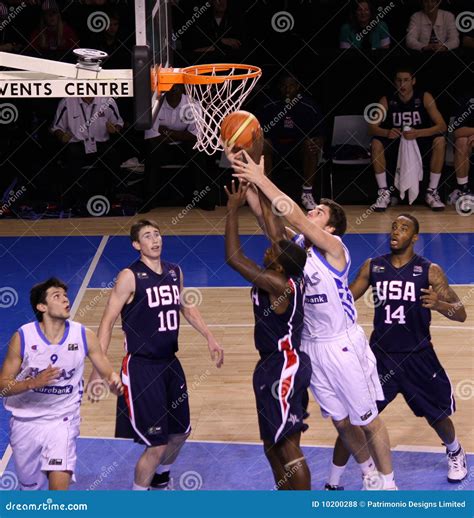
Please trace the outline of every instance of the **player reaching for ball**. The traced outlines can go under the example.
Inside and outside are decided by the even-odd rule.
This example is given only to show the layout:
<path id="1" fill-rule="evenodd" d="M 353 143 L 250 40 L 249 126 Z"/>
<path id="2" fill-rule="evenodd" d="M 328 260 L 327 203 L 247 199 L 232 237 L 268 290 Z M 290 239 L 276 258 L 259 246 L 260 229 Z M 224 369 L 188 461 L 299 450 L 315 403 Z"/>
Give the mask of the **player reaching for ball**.
<path id="1" fill-rule="evenodd" d="M 343 442 L 356 459 L 364 475 L 364 486 L 368 489 L 396 489 L 393 471 L 388 433 L 378 414 L 376 401 L 384 399 L 374 359 L 363 330 L 357 323 L 357 312 L 348 285 L 348 273 L 350 265 L 350 255 L 341 238 L 346 229 L 346 216 L 341 206 L 331 200 L 324 200 L 306 215 L 292 200 L 277 188 L 264 174 L 263 158 L 257 165 L 244 150 L 245 162 L 238 155 L 226 150 L 237 178 L 254 184 L 277 207 L 285 207 L 284 215 L 289 223 L 301 233 L 293 238 L 297 244 L 307 249 L 308 257 L 305 268 L 304 322 L 301 349 L 311 357 L 312 369 L 311 389 L 324 417 L 330 416 Z M 374 461 L 360 454 L 366 440 Z M 363 429 L 365 441 L 357 433 L 359 425 Z M 274 236 L 274 239 L 286 237 L 286 231 Z M 374 472 L 373 461 L 379 473 Z"/>
<path id="2" fill-rule="evenodd" d="M 275 488 L 281 490 L 311 490 L 311 476 L 300 443 L 301 432 L 308 428 L 305 423 L 307 400 L 307 390 L 311 376 L 311 367 L 309 357 L 300 350 L 301 331 L 303 326 L 303 270 L 307 254 L 298 246 L 287 240 L 274 241 L 264 256 L 264 269 L 243 254 L 238 233 L 238 211 L 245 201 L 248 187 L 241 184 L 236 191 L 234 180 L 230 191 L 226 188 L 228 198 L 225 237 L 227 263 L 253 285 L 251 293 L 255 318 L 254 341 L 260 356 L 253 375 L 253 386 L 255 395 L 261 439 L 275 479 Z M 281 225 L 281 220 L 272 215 L 270 204 L 266 201 L 262 205 L 266 226 Z"/>
<path id="3" fill-rule="evenodd" d="M 454 483 L 462 481 L 468 474 L 466 456 L 456 436 L 454 425 L 450 417 L 456 411 L 452 385 L 446 372 L 440 363 L 432 345 L 430 333 L 431 310 L 437 311 L 449 319 L 462 322 L 467 318 L 464 305 L 449 284 L 441 267 L 414 253 L 414 246 L 418 239 L 419 224 L 416 218 L 409 214 L 400 214 L 392 224 L 390 239 L 390 254 L 366 260 L 350 288 L 355 300 L 359 299 L 371 287 L 374 299 L 374 329 L 370 340 L 371 346 L 376 358 L 379 375 L 384 381 L 383 387 L 385 399 L 377 404 L 380 413 L 400 392 L 415 415 L 426 419 L 446 446 L 448 465 L 448 481 Z M 340 487 L 340 479 L 350 455 L 339 438 L 334 448 L 333 463 L 328 484 Z"/>
<path id="4" fill-rule="evenodd" d="M 79 323 L 69 320 L 70 308 L 66 285 L 58 279 L 51 278 L 32 287 L 30 294 L 31 305 L 38 321 L 22 325 L 11 339 L 6 357 L 0 373 L 0 391 L 5 400 L 5 408 L 13 413 L 10 422 L 10 440 L 16 472 L 21 490 L 68 490 L 71 481 L 75 482 L 76 441 L 79 434 L 80 408 L 84 384 L 83 377 L 84 359 L 87 355 L 100 375 L 106 379 L 112 392 L 119 395 L 123 389 L 120 379 L 101 350 L 96 335 Z"/>

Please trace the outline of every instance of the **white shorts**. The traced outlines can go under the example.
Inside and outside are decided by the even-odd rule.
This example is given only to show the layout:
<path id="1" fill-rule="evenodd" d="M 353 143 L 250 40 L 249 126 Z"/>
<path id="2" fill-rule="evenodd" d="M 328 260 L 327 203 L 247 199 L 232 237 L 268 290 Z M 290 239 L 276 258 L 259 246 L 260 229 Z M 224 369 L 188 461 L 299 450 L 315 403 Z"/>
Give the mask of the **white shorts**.
<path id="1" fill-rule="evenodd" d="M 376 400 L 383 400 L 384 397 L 376 366 L 376 360 L 361 327 L 356 325 L 346 334 L 330 340 L 310 341 L 302 339 L 301 348 L 310 357 L 312 366 L 311 391 L 320 407 L 323 417 L 329 417 L 338 422 L 348 417 L 353 425 L 368 425 L 378 414 Z"/>
<path id="2" fill-rule="evenodd" d="M 19 489 L 26 490 L 48 489 L 47 471 L 72 471 L 72 482 L 75 482 L 74 474 L 76 462 L 76 442 L 80 429 L 80 415 L 67 418 L 54 419 L 47 421 L 39 422 L 33 419 L 24 419 L 12 417 L 10 421 L 10 443 L 12 448 L 15 467 L 19 483 Z"/>

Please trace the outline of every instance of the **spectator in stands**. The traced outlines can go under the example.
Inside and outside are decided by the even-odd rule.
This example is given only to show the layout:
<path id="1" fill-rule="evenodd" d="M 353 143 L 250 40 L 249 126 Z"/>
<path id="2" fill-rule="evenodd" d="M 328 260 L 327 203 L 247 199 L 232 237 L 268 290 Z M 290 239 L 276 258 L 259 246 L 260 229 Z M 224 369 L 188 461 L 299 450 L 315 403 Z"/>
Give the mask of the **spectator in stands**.
<path id="1" fill-rule="evenodd" d="M 459 34 L 456 27 L 455 18 L 452 13 L 439 8 L 440 0 L 422 0 L 422 10 L 414 13 L 410 19 L 406 40 L 407 47 L 411 49 L 424 51 L 441 52 L 456 49 L 459 45 Z"/>
<path id="2" fill-rule="evenodd" d="M 387 172 L 387 163 L 392 165 L 397 162 L 398 151 L 401 136 L 409 140 L 416 140 L 422 158 L 430 156 L 430 172 L 429 185 L 425 197 L 425 201 L 430 208 L 435 211 L 444 210 L 445 206 L 441 200 L 437 190 L 440 179 L 445 158 L 446 142 L 445 134 L 447 126 L 440 112 L 432 95 L 428 92 L 415 89 L 416 79 L 412 70 L 407 67 L 400 67 L 396 72 L 394 81 L 396 90 L 388 96 L 382 97 L 379 101 L 380 109 L 384 114 L 384 118 L 378 117 L 378 121 L 369 124 L 369 134 L 373 136 L 371 147 L 372 162 L 378 187 L 378 197 L 373 207 L 374 211 L 383 212 L 391 203 L 391 193 L 388 187 Z"/>
<path id="3" fill-rule="evenodd" d="M 190 181 L 195 192 L 201 193 L 194 202 L 195 206 L 205 210 L 215 210 L 215 197 L 212 180 L 207 177 L 203 154 L 192 150 L 196 140 L 197 129 L 188 96 L 184 94 L 184 85 L 176 84 L 165 94 L 153 127 L 145 132 L 145 138 L 147 142 L 147 153 L 145 162 L 144 205 L 140 212 L 145 212 L 158 205 L 158 195 L 163 182 L 159 175 L 163 172 L 159 169 L 164 165 L 172 163 L 191 165 L 192 169 Z"/>
<path id="4" fill-rule="evenodd" d="M 388 49 L 390 46 L 390 35 L 386 23 L 374 16 L 374 12 L 371 3 L 367 0 L 355 0 L 351 6 L 350 21 L 341 27 L 340 36 L 340 49 L 354 48 L 364 50 Z"/>
<path id="5" fill-rule="evenodd" d="M 316 205 L 312 192 L 314 180 L 324 141 L 324 128 L 322 111 L 312 98 L 301 93 L 301 86 L 297 79 L 289 75 L 284 75 L 279 82 L 279 98 L 265 105 L 259 115 L 259 119 L 264 130 L 265 138 L 264 153 L 266 174 L 270 177 L 274 165 L 284 162 L 291 165 L 294 170 L 299 172 L 302 168 L 294 167 L 295 162 L 302 163 L 303 176 L 302 183 L 301 203 L 308 210 L 314 209 Z"/>
<path id="6" fill-rule="evenodd" d="M 469 188 L 469 178 L 470 160 L 474 147 L 474 94 L 465 98 L 460 106 L 450 130 L 454 130 L 455 143 L 454 146 L 454 165 L 457 183 L 457 187 L 449 196 L 449 203 L 455 204 L 462 209 L 463 204 L 463 200 L 469 200 L 469 205 L 464 209 L 472 212 L 474 208 L 474 199 Z"/>
<path id="7" fill-rule="evenodd" d="M 30 43 L 34 50 L 43 57 L 60 60 L 70 50 L 78 46 L 79 40 L 77 35 L 73 28 L 63 21 L 57 4 L 55 0 L 46 0 L 41 4 L 42 13 L 39 27 L 33 31 L 30 39 Z"/>
<path id="8" fill-rule="evenodd" d="M 203 12 L 196 20 L 186 37 L 188 38 L 188 46 L 192 51 L 191 60 L 208 63 L 213 62 L 231 62 L 239 63 L 241 60 L 241 49 L 243 42 L 243 18 L 241 8 L 237 2 L 233 2 L 231 6 L 228 5 L 229 0 L 210 0 L 211 8 L 204 11 L 202 7 L 199 12 Z"/>
<path id="9" fill-rule="evenodd" d="M 99 193 L 104 194 L 109 192 L 112 185 L 117 184 L 115 176 L 118 172 L 120 163 L 120 157 L 110 138 L 119 133 L 124 124 L 114 99 L 101 97 L 63 98 L 59 103 L 53 125 L 51 129 L 55 136 L 63 145 L 63 155 L 66 168 L 62 177 L 63 189 L 63 208 L 68 209 L 73 207 L 77 201 L 83 207 L 85 201 L 89 195 Z M 85 175 L 84 166 L 94 166 L 94 171 L 92 175 Z"/>

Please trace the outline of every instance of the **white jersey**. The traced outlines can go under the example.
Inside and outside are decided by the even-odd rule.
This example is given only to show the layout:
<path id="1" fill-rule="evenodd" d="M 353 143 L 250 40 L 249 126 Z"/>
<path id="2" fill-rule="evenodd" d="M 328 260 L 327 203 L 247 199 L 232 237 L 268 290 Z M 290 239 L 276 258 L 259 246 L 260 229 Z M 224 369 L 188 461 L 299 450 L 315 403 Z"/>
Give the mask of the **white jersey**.
<path id="1" fill-rule="evenodd" d="M 315 246 L 311 246 L 308 250 L 308 256 L 304 270 L 305 284 L 304 315 L 304 325 L 302 333 L 302 339 L 309 340 L 325 340 L 334 338 L 348 331 L 357 323 L 357 313 L 352 295 L 349 289 L 348 280 L 348 274 L 350 266 L 350 255 L 347 247 L 343 244 L 347 264 L 343 271 L 339 271 L 329 264 L 325 258 Z M 301 247 L 305 247 L 305 239 L 303 235 L 297 235 L 293 241 Z"/>
<path id="2" fill-rule="evenodd" d="M 20 327 L 18 331 L 20 336 L 22 360 L 21 370 L 16 379 L 23 380 L 29 377 L 34 378 L 41 371 L 51 365 L 60 369 L 59 377 L 47 386 L 5 398 L 4 403 L 7 410 L 11 411 L 14 417 L 26 419 L 39 419 L 43 420 L 56 419 L 65 416 L 70 416 L 78 413 L 82 397 L 84 384 L 83 377 L 84 359 L 88 352 L 85 328 L 79 323 L 67 320 L 64 335 L 59 344 L 51 344 L 42 331 L 38 322 L 31 322 Z"/>

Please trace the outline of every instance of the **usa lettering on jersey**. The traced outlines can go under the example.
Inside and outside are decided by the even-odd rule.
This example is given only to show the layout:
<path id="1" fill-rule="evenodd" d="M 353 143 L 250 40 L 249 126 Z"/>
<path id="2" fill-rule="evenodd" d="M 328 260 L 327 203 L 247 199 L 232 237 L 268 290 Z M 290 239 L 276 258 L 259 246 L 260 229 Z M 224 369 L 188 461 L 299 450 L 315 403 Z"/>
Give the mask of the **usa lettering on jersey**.
<path id="1" fill-rule="evenodd" d="M 146 291 L 148 302 L 148 306 L 151 308 L 176 304 L 180 304 L 180 294 L 178 286 L 174 285 L 163 285 L 161 286 L 154 286 L 151 288 L 147 288 Z"/>

